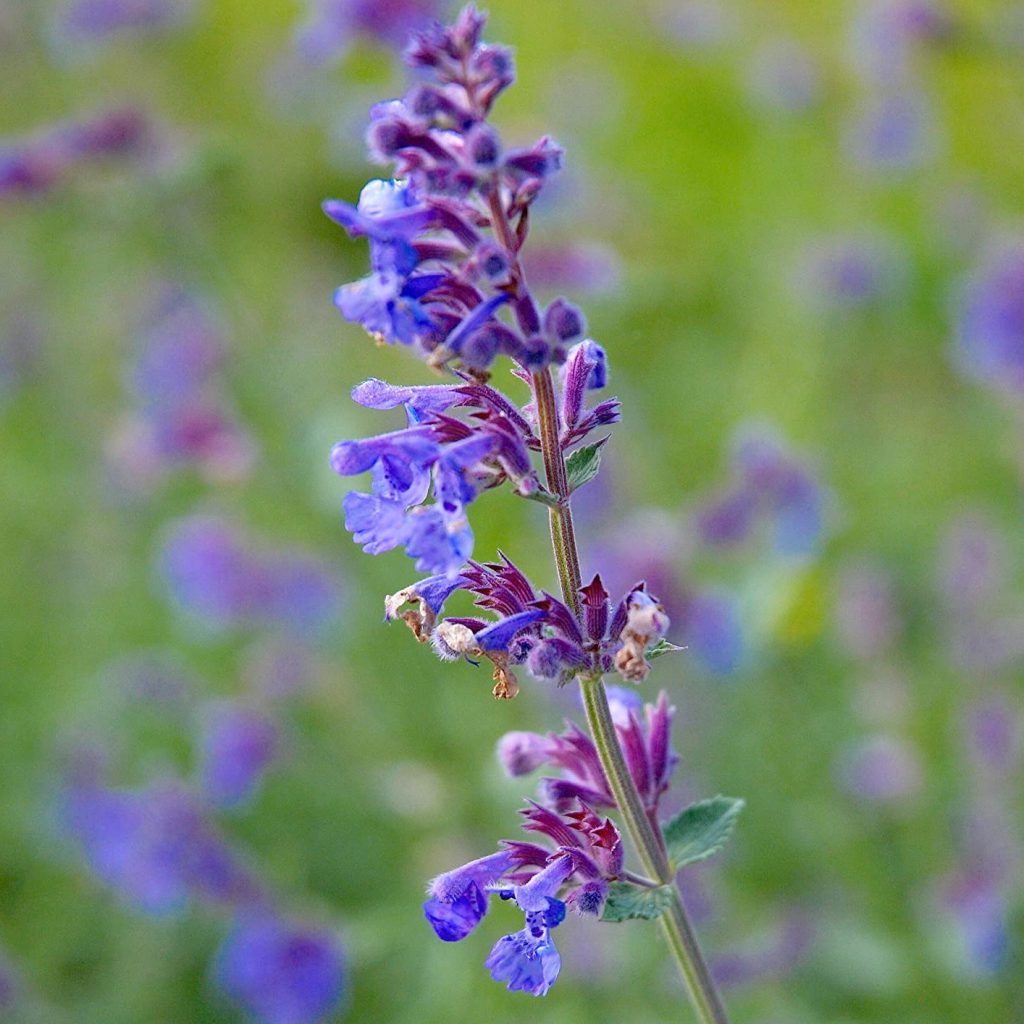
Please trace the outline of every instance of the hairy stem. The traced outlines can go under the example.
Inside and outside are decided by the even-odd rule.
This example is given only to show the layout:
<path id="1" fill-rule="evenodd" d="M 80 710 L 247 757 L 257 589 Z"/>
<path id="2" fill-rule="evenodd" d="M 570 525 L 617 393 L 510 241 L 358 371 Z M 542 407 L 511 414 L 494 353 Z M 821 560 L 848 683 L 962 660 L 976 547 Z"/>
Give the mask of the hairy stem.
<path id="1" fill-rule="evenodd" d="M 728 1019 L 688 918 L 656 823 L 651 819 L 627 767 L 612 718 L 604 683 L 598 673 L 579 678 L 590 731 L 627 831 L 646 874 L 659 883 L 671 887 L 673 898 L 669 908 L 659 920 L 669 946 L 679 965 L 701 1024 L 728 1024 Z M 552 378 L 548 368 L 532 376 L 547 488 L 560 499 L 558 505 L 549 509 L 554 556 L 564 602 L 578 614 L 579 610 L 578 591 L 582 583 L 563 454 L 559 440 L 559 423 Z"/>

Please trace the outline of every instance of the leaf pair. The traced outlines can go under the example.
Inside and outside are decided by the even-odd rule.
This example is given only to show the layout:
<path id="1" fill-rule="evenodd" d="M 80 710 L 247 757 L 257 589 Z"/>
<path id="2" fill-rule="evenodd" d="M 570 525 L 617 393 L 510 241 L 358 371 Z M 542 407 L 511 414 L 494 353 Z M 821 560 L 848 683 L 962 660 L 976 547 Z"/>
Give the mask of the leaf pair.
<path id="1" fill-rule="evenodd" d="M 692 804 L 662 826 L 662 830 L 673 871 L 711 857 L 721 849 L 729 839 L 745 801 L 738 799 L 718 796 Z M 615 882 L 611 884 L 601 920 L 616 922 L 637 918 L 653 919 L 662 915 L 671 905 L 673 894 L 671 885 L 647 887 L 627 882 Z"/>

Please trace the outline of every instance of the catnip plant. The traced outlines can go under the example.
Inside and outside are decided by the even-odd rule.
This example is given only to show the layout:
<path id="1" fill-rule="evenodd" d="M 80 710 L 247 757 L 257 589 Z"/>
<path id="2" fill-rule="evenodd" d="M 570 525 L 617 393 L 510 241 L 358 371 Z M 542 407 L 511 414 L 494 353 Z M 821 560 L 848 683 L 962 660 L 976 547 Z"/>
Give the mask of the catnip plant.
<path id="1" fill-rule="evenodd" d="M 547 764 L 557 770 L 521 813 L 526 839 L 502 841 L 497 850 L 432 880 L 423 913 L 436 935 L 447 943 L 464 939 L 485 917 L 491 895 L 516 904 L 526 917 L 523 929 L 499 939 L 485 962 L 489 972 L 510 989 L 544 996 L 561 970 L 552 934 L 569 911 L 597 920 L 658 919 L 702 1022 L 728 1020 L 675 885 L 679 868 L 714 854 L 727 839 L 743 802 L 722 797 L 698 802 L 664 823 L 658 809 L 677 762 L 669 744 L 673 710 L 664 691 L 644 708 L 635 688 L 605 687 L 606 675 L 642 685 L 656 657 L 677 649 L 664 638 L 670 621 L 643 581 L 613 600 L 598 574 L 584 583 L 574 530 L 570 496 L 597 474 L 604 437 L 594 434 L 620 420 L 618 400 L 591 396 L 608 385 L 607 354 L 586 332 L 582 311 L 562 297 L 541 308 L 528 285 L 520 262 L 533 202 L 562 162 L 562 149 L 546 136 L 530 147 L 506 149 L 489 120 L 495 101 L 515 78 L 510 50 L 481 41 L 485 17 L 469 5 L 449 28 L 438 24 L 415 37 L 405 56 L 419 76 L 403 98 L 374 106 L 367 138 L 372 160 L 393 167 L 392 178 L 369 181 L 356 204 L 328 200 L 323 210 L 354 238 L 368 238 L 372 273 L 338 289 L 334 301 L 345 318 L 362 325 L 379 343 L 405 345 L 448 381 L 430 386 L 398 386 L 373 378 L 354 387 L 352 399 L 371 410 L 403 409 L 408 425 L 372 438 L 340 441 L 331 452 L 331 467 L 342 476 L 370 475 L 369 491 L 350 491 L 343 500 L 346 526 L 368 554 L 403 548 L 422 577 L 385 598 L 386 619 L 400 619 L 443 660 L 487 661 L 493 671 L 494 697 L 509 700 L 519 693 L 518 670 L 557 686 L 577 681 L 590 733 L 571 723 L 562 734 L 511 733 L 499 741 L 499 758 L 510 776 L 524 775 Z M 560 596 L 538 589 L 507 555 L 476 562 L 468 508 L 483 491 L 507 484 L 513 493 L 546 507 Z M 491 382 L 503 356 L 532 396 L 523 408 Z M 473 596 L 479 616 L 445 616 L 445 603 L 458 590 Z M 638 862 L 626 866 L 623 831 L 628 835 Z"/>

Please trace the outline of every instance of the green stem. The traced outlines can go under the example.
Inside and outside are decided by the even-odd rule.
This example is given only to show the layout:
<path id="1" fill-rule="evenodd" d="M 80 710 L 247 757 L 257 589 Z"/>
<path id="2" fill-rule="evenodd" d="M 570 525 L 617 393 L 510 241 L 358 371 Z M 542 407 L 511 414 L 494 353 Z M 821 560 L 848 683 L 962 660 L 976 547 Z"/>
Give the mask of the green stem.
<path id="1" fill-rule="evenodd" d="M 673 900 L 660 922 L 668 944 L 679 966 L 701 1024 L 730 1024 L 688 918 L 660 832 L 646 808 L 627 767 L 612 718 L 604 683 L 599 673 L 579 677 L 583 701 L 592 737 L 625 825 L 645 872 L 660 884 L 672 887 Z M 578 592 L 582 582 L 563 453 L 559 439 L 559 425 L 551 372 L 546 369 L 532 376 L 543 460 L 548 489 L 560 498 L 558 505 L 549 509 L 553 551 L 564 602 L 578 614 L 580 610 Z"/>

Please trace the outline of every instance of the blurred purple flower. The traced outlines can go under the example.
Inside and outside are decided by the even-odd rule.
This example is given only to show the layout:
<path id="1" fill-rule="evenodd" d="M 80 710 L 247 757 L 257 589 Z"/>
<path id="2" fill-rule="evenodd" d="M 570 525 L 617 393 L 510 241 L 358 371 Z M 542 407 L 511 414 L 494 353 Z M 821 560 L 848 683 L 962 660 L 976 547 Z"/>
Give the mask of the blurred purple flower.
<path id="1" fill-rule="evenodd" d="M 165 582 L 175 600 L 180 606 L 217 625 L 229 626 L 249 617 L 266 602 L 262 591 L 263 579 L 251 559 L 245 539 L 239 531 L 220 519 L 195 516 L 173 524 L 163 543 L 160 555 L 160 569 Z"/>
<path id="2" fill-rule="evenodd" d="M 400 52 L 415 32 L 425 29 L 441 15 L 442 0 L 310 0 L 308 17 L 298 33 L 297 43 L 300 54 L 309 62 L 319 64 L 342 58 L 357 40 L 370 40 Z"/>
<path id="3" fill-rule="evenodd" d="M 622 274 L 621 261 L 613 249 L 600 243 L 552 243 L 547 245 L 540 243 L 523 253 L 524 270 L 532 285 L 543 292 L 598 293 L 607 295 L 618 288 Z"/>
<path id="4" fill-rule="evenodd" d="M 13 966 L 1 949 L 0 952 L 0 1014 L 5 1014 L 15 1010 L 19 997 L 20 986 L 17 974 Z"/>
<path id="5" fill-rule="evenodd" d="M 993 249 L 968 281 L 959 299 L 955 332 L 955 355 L 960 366 L 966 373 L 1007 393 L 1018 396 L 1024 394 L 1024 238 L 1015 238 L 1004 242 Z"/>
<path id="6" fill-rule="evenodd" d="M 164 914 L 181 911 L 192 898 L 216 904 L 232 905 L 256 899 L 260 888 L 206 818 L 194 795 L 175 780 L 159 781 L 140 789 L 114 789 L 88 775 L 73 774 L 66 782 L 62 800 L 62 817 L 68 830 L 81 846 L 88 864 L 100 880 L 118 890 L 132 903 L 147 913 Z"/>
<path id="7" fill-rule="evenodd" d="M 844 789 L 863 800 L 874 802 L 899 802 L 914 796 L 923 784 L 923 772 L 917 752 L 910 744 L 885 735 L 872 735 L 857 741 L 842 754 L 837 762 L 838 778 Z"/>
<path id="8" fill-rule="evenodd" d="M 759 425 L 745 425 L 738 429 L 733 441 L 730 465 L 730 481 L 714 498 L 698 507 L 694 519 L 695 533 L 707 545 L 726 547 L 739 545 L 752 536 L 762 522 L 769 527 L 774 548 L 778 554 L 800 556 L 812 553 L 824 531 L 824 491 L 808 467 L 792 454 L 774 432 Z"/>
<path id="9" fill-rule="evenodd" d="M 890 85 L 907 80 L 912 72 L 911 62 L 916 50 L 925 45 L 944 41 L 952 35 L 955 25 L 947 5 L 941 0 L 868 0 L 859 4 L 849 32 L 849 54 L 854 67 L 870 85 Z"/>
<path id="10" fill-rule="evenodd" d="M 658 33 L 689 53 L 721 45 L 732 36 L 734 28 L 733 19 L 720 0 L 676 0 L 662 4 L 655 12 L 656 26 Z"/>
<path id="11" fill-rule="evenodd" d="M 986 514 L 972 511 L 952 521 L 942 535 L 938 563 L 938 587 L 948 605 L 959 612 L 977 612 L 996 596 L 1006 581 L 1007 555 L 1005 538 Z"/>
<path id="12" fill-rule="evenodd" d="M 838 234 L 815 239 L 802 253 L 795 267 L 794 288 L 808 304 L 827 309 L 852 310 L 873 304 L 897 291 L 904 273 L 903 261 L 894 243 L 885 236 L 863 232 L 854 234 Z"/>
<path id="13" fill-rule="evenodd" d="M 717 675 L 727 675 L 736 671 L 741 663 L 744 651 L 744 637 L 735 601 L 722 590 L 704 590 L 693 594 L 680 614 L 678 625 L 684 642 L 707 670 Z"/>
<path id="14" fill-rule="evenodd" d="M 160 550 L 159 567 L 163 580 L 176 604 L 216 628 L 234 628 L 255 624 L 273 624 L 302 634 L 315 633 L 338 613 L 340 597 L 335 572 L 324 562 L 303 551 L 272 551 L 220 518 L 195 515 L 171 524 Z"/>
<path id="15" fill-rule="evenodd" d="M 863 168 L 870 171 L 900 173 L 920 168 L 932 157 L 938 148 L 937 129 L 929 104 L 920 92 L 905 88 L 871 95 L 864 100 L 847 125 L 844 141 L 846 151 Z"/>
<path id="16" fill-rule="evenodd" d="M 981 974 L 990 975 L 999 972 L 1007 963 L 1011 942 L 1010 905 L 1002 886 L 986 874 L 963 871 L 947 883 L 944 895 L 945 906 L 953 915 L 961 931 L 966 956 L 971 965 Z"/>
<path id="17" fill-rule="evenodd" d="M 1023 730 L 1021 716 L 1013 702 L 1003 696 L 991 696 L 968 705 L 965 723 L 969 750 L 975 761 L 987 771 L 998 776 L 1005 776 L 1016 766 L 1020 757 Z"/>
<path id="18" fill-rule="evenodd" d="M 694 524 L 697 535 L 704 544 L 716 547 L 730 547 L 741 544 L 750 538 L 756 526 L 759 512 L 757 495 L 750 488 L 735 488 L 723 491 L 697 509 Z"/>
<path id="19" fill-rule="evenodd" d="M 217 954 L 212 973 L 217 986 L 249 1015 L 255 1024 L 317 1024 L 328 1019 L 338 1010 L 345 993 L 345 969 L 340 945 L 334 935 L 322 929 L 292 923 L 269 911 L 252 911 L 239 915 Z"/>
<path id="20" fill-rule="evenodd" d="M 749 88 L 753 99 L 761 106 L 792 113 L 804 111 L 818 101 L 821 88 L 819 70 L 807 49 L 795 40 L 783 38 L 762 43 L 754 54 L 748 73 Z"/>
<path id="21" fill-rule="evenodd" d="M 111 110 L 82 120 L 60 123 L 19 138 L 0 139 L 0 200 L 9 197 L 39 196 L 48 193 L 83 164 L 106 159 L 127 160 L 141 157 L 149 151 L 152 134 L 147 118 L 138 110 L 125 108 Z"/>
<path id="22" fill-rule="evenodd" d="M 146 312 L 138 355 L 129 371 L 129 382 L 141 402 L 146 404 L 171 405 L 190 397 L 207 386 L 222 367 L 226 353 L 223 328 L 212 309 L 196 294 L 179 285 L 169 283 L 161 287 Z"/>
<path id="23" fill-rule="evenodd" d="M 266 771 L 279 752 L 280 738 L 276 723 L 264 711 L 232 702 L 222 701 L 207 707 L 204 712 L 201 742 L 201 777 L 203 794 L 212 805 L 224 808 L 233 807 L 248 800 L 257 792 Z"/>
<path id="24" fill-rule="evenodd" d="M 58 14 L 58 32 L 77 41 L 104 38 L 116 33 L 140 33 L 164 30 L 182 23 L 192 8 L 192 0 L 70 0 Z"/>
<path id="25" fill-rule="evenodd" d="M 879 564 L 866 560 L 861 560 L 845 565 L 838 577 L 835 604 L 836 624 L 840 639 L 848 652 L 858 660 L 870 660 L 882 657 L 891 649 L 901 629 L 901 620 L 891 575 Z"/>
<path id="26" fill-rule="evenodd" d="M 249 433 L 239 425 L 223 395 L 219 375 L 225 353 L 222 331 L 210 309 L 196 296 L 180 286 L 165 285 L 147 313 L 138 354 L 128 371 L 129 382 L 137 401 L 137 410 L 125 417 L 108 443 L 108 457 L 117 480 L 128 490 L 138 492 L 152 489 L 174 470 L 191 464 L 209 481 L 239 480 L 250 473 L 255 457 L 255 445 Z"/>
<path id="27" fill-rule="evenodd" d="M 790 973 L 805 959 L 813 944 L 815 932 L 812 922 L 806 913 L 798 911 L 790 914 L 777 926 L 774 932 L 754 945 L 718 955 L 712 961 L 711 968 L 716 981 L 723 987 L 738 987 L 769 979 L 783 978 Z"/>
<path id="28" fill-rule="evenodd" d="M 313 650 L 305 643 L 295 637 L 269 636 L 256 641 L 246 654 L 241 673 L 247 689 L 260 700 L 273 701 L 296 695 L 311 687 L 319 678 L 323 668 Z"/>

